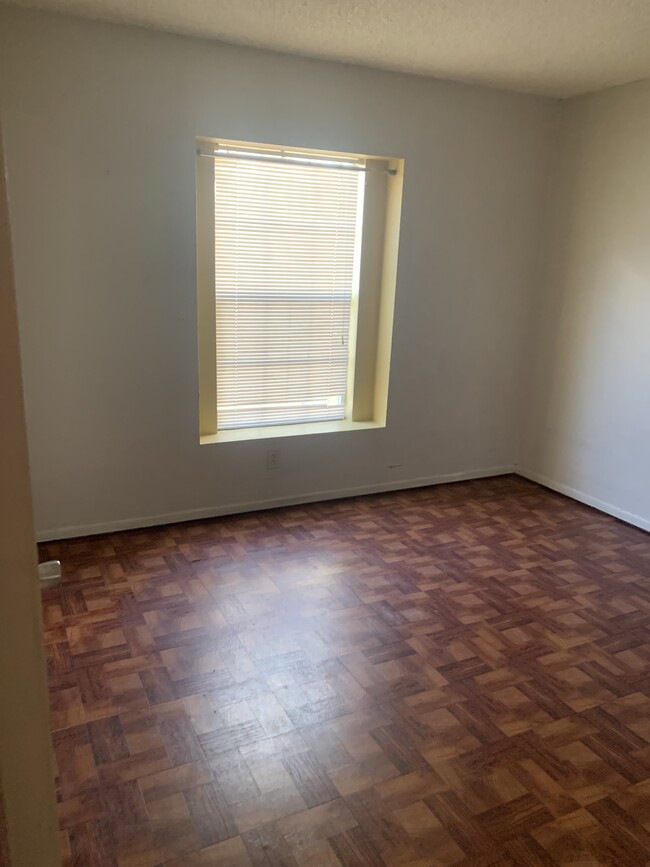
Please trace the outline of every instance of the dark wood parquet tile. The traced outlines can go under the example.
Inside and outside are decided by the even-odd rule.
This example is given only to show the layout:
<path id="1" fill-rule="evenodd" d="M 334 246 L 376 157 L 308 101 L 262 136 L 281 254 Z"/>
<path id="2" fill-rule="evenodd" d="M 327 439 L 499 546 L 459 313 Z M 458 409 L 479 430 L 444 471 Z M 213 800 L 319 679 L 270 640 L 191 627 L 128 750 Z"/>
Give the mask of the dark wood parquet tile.
<path id="1" fill-rule="evenodd" d="M 650 866 L 650 536 L 514 476 L 42 545 L 41 558 L 63 560 L 64 584 L 43 597 L 63 863 L 80 867 L 200 867 L 207 864 L 234 867 L 512 867 L 566 865 Z"/>

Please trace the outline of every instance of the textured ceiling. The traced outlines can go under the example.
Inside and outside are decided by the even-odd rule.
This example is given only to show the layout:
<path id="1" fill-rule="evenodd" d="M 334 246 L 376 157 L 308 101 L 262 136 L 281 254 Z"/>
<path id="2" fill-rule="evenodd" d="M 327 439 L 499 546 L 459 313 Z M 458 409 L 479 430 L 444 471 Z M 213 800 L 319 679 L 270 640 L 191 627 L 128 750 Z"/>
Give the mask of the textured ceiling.
<path id="1" fill-rule="evenodd" d="M 310 56 L 471 82 L 559 97 L 565 97 L 650 77 L 650 0 L 9 0 L 16 5 L 56 10 L 93 18 L 143 26 Z"/>

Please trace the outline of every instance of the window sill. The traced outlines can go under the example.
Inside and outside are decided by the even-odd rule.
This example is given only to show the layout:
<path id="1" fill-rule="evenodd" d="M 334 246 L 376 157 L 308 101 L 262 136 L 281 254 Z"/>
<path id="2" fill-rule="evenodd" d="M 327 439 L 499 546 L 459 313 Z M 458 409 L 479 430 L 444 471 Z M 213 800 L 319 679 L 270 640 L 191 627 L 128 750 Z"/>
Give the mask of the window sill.
<path id="1" fill-rule="evenodd" d="M 200 445 L 216 443 L 234 442 L 263 439 L 282 438 L 297 436 L 386 428 L 384 422 L 369 421 L 355 422 L 344 420 L 341 421 L 321 422 L 238 429 L 221 431 L 216 434 L 200 436 Z"/>

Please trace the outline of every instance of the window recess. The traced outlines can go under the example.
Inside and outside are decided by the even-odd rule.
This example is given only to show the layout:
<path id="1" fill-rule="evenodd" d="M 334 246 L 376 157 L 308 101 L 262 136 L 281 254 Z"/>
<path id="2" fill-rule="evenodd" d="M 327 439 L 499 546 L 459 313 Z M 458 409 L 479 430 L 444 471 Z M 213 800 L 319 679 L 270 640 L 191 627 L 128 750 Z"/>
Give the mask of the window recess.
<path id="1" fill-rule="evenodd" d="M 401 188 L 401 161 L 348 154 L 197 139 L 197 238 L 200 424 L 201 442 L 209 442 L 385 426 Z"/>

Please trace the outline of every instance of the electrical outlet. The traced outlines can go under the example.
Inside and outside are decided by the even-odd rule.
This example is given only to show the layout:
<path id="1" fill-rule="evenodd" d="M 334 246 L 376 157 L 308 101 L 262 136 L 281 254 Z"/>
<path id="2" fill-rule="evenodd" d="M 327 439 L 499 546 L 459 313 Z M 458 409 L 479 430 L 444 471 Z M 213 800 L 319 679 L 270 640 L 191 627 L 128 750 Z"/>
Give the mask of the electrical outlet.
<path id="1" fill-rule="evenodd" d="M 281 467 L 281 449 L 267 449 L 267 469 L 275 469 Z"/>

